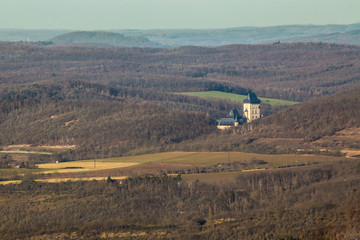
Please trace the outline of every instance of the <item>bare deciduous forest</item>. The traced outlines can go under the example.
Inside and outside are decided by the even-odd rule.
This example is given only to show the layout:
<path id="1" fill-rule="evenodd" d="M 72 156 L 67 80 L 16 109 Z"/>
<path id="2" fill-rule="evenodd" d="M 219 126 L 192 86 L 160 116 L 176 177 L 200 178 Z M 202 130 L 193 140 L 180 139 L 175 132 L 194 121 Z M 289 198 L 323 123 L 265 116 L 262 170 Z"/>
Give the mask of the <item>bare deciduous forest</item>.
<path id="1" fill-rule="evenodd" d="M 234 182 L 210 183 L 184 181 L 178 173 L 184 170 L 172 167 L 166 176 L 162 170 L 150 175 L 134 174 L 126 180 L 89 181 L 49 183 L 35 181 L 36 176 L 27 171 L 38 163 L 100 158 L 172 151 L 199 152 L 235 151 L 239 152 L 341 155 L 343 149 L 359 150 L 360 111 L 360 47 L 319 43 L 303 43 L 256 45 L 234 45 L 219 47 L 198 47 L 190 46 L 171 49 L 148 48 L 94 47 L 60 47 L 21 43 L 0 42 L 0 150 L 13 146 L 26 146 L 30 149 L 40 146 L 75 146 L 28 157 L 19 167 L 25 169 L 14 177 L 23 181 L 19 184 L 0 185 L 0 238 L 11 239 L 240 239 L 360 239 L 360 168 L 358 155 L 348 159 L 344 158 L 332 164 L 295 165 L 282 169 L 238 173 Z M 211 90 L 242 94 L 254 91 L 258 96 L 303 102 L 289 107 L 261 104 L 263 118 L 225 131 L 216 130 L 215 120 L 227 114 L 234 107 L 241 108 L 232 102 L 219 99 L 203 99 L 177 94 L 181 92 L 207 91 Z M 20 162 L 4 151 L 0 155 L 0 167 L 10 171 Z M 225 168 L 229 171 L 235 170 L 241 162 L 228 162 Z M 216 166 L 207 169 L 217 171 Z"/>
<path id="2" fill-rule="evenodd" d="M 148 175 L 130 178 L 120 183 L 110 178 L 106 181 L 51 183 L 37 183 L 29 177 L 20 184 L 0 186 L 0 191 L 2 196 L 0 220 L 1 224 L 0 236 L 5 239 L 24 239 L 32 237 L 32 239 L 56 238 L 65 239 L 186 239 L 355 239 L 359 237 L 360 211 L 359 177 L 360 173 L 360 164 L 355 160 L 330 165 L 312 166 L 299 169 L 289 169 L 260 172 L 244 173 L 238 176 L 235 182 L 215 185 L 198 182 L 189 183 L 184 181 L 179 177 L 163 175 Z"/>

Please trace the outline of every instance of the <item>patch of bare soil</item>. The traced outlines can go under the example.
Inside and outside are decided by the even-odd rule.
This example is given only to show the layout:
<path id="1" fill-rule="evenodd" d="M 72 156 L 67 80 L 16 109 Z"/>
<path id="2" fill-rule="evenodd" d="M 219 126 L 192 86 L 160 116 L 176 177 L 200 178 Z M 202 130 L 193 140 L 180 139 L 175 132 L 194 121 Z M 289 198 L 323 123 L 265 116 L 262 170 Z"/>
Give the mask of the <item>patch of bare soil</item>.
<path id="1" fill-rule="evenodd" d="M 2 147 L 4 151 L 12 150 L 13 151 L 18 150 L 23 148 L 27 148 L 31 146 L 30 144 L 18 144 L 16 145 L 10 145 Z"/>
<path id="2" fill-rule="evenodd" d="M 313 142 L 312 141 L 312 145 L 320 147 L 326 147 L 335 148 L 340 150 L 345 149 L 360 150 L 360 128 L 348 128 L 350 129 L 345 129 L 338 132 L 332 136 L 326 136 Z"/>
<path id="3" fill-rule="evenodd" d="M 346 154 L 344 155 L 348 158 L 360 158 L 360 149 L 358 150 L 344 149 L 340 151 L 344 154 Z"/>
<path id="4" fill-rule="evenodd" d="M 76 147 L 76 145 L 40 145 L 42 146 L 37 146 L 39 147 L 47 149 L 75 149 Z"/>
<path id="5" fill-rule="evenodd" d="M 305 145 L 305 141 L 304 139 L 296 138 L 261 138 L 254 141 L 253 144 L 261 145 L 265 145 L 265 146 L 274 148 L 279 149 L 287 149 L 291 148 L 292 149 L 296 149 Z"/>

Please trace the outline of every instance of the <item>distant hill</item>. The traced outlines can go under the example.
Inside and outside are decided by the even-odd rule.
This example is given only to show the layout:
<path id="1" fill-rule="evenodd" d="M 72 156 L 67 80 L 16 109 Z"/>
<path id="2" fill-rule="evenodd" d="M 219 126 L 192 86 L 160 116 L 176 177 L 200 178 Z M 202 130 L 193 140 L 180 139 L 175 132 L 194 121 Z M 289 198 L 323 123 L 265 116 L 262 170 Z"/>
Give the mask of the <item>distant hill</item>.
<path id="1" fill-rule="evenodd" d="M 185 29 L 175 30 L 171 29 L 163 30 L 122 30 L 114 31 L 130 36 L 145 37 L 149 39 L 166 45 L 175 46 L 193 45 L 200 46 L 219 46 L 233 44 L 257 44 L 272 43 L 280 41 L 295 42 L 301 41 L 303 37 L 307 42 L 311 41 L 315 42 L 322 41 L 318 35 L 335 34 L 339 34 L 356 30 L 360 30 L 360 23 L 356 24 L 344 25 L 292 25 L 284 26 L 262 27 L 243 27 L 223 29 Z M 341 38 L 332 38 L 331 42 L 349 44 L 358 44 L 356 40 L 355 42 L 351 39 L 347 40 L 348 38 L 343 37 Z"/>
<path id="2" fill-rule="evenodd" d="M 360 23 L 355 24 L 343 25 L 293 25 L 281 26 L 259 27 L 243 27 L 219 29 L 164 29 L 142 30 L 123 30 L 119 29 L 108 32 L 74 32 L 71 30 L 33 30 L 11 29 L 0 29 L 0 41 L 47 41 L 53 38 L 61 44 L 79 42 L 90 45 L 133 46 L 134 41 L 138 46 L 173 47 L 190 45 L 201 46 L 220 46 L 232 44 L 258 44 L 282 42 L 297 42 L 301 41 L 310 42 L 326 42 L 346 44 L 359 44 L 358 33 L 355 32 L 360 30 Z M 115 35 L 111 33 L 117 33 L 122 34 L 125 36 Z M 59 36 L 59 35 L 69 33 L 69 35 Z"/>
<path id="3" fill-rule="evenodd" d="M 283 39 L 282 42 L 326 42 L 330 43 L 347 44 L 360 45 L 360 30 L 354 30 L 349 32 L 339 33 L 321 34 L 309 36 L 302 37 L 298 37 L 286 39 Z"/>
<path id="4" fill-rule="evenodd" d="M 80 31 L 74 32 L 66 33 L 56 37 L 49 39 L 49 40 L 56 44 L 63 45 L 73 45 L 94 46 L 112 46 L 135 47 L 160 47 L 161 45 L 150 40 L 144 37 L 132 36 L 128 37 L 123 34 L 101 31 Z"/>
<path id="5" fill-rule="evenodd" d="M 54 46 L 50 48 L 31 44 L 0 42 L 0 65 L 1 71 L 0 84 L 7 84 L 78 80 L 106 83 L 116 86 L 149 89 L 153 91 L 172 92 L 216 91 L 241 94 L 246 94 L 248 89 L 252 89 L 259 97 L 263 97 L 301 102 L 311 98 L 318 97 L 360 87 L 360 47 L 352 45 L 341 45 L 322 43 L 289 43 L 262 45 L 232 45 L 220 47 L 206 47 L 186 46 L 172 49 L 150 48 L 82 48 L 70 46 Z"/>

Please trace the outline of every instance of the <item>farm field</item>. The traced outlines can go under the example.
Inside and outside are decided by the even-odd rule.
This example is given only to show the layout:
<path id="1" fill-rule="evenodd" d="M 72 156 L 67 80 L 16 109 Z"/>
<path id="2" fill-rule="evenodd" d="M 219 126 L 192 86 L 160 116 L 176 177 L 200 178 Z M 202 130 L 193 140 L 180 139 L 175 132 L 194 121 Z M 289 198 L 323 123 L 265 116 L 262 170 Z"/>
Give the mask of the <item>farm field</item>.
<path id="1" fill-rule="evenodd" d="M 245 95 L 240 95 L 231 93 L 227 93 L 218 91 L 207 91 L 203 92 L 187 92 L 179 93 L 185 95 L 198 97 L 203 98 L 219 98 L 229 100 L 238 103 L 242 103 L 243 101 L 246 97 Z M 259 98 L 262 102 L 267 103 L 271 105 L 293 105 L 299 103 L 297 102 L 277 99 L 263 98 L 259 97 Z"/>
<path id="2" fill-rule="evenodd" d="M 113 179 L 123 179 L 129 176 L 140 174 L 153 173 L 158 174 L 163 171 L 176 174 L 181 174 L 183 179 L 187 181 L 196 181 L 213 182 L 230 181 L 234 180 L 235 176 L 241 172 L 254 171 L 260 171 L 272 169 L 303 166 L 341 161 L 347 158 L 341 157 L 317 155 L 292 155 L 288 154 L 276 155 L 235 152 L 167 152 L 165 153 L 147 154 L 143 155 L 91 160 L 85 160 L 54 163 L 38 164 L 36 169 L 0 169 L 1 184 L 16 183 L 20 183 L 23 176 L 29 173 L 36 175 L 36 181 L 54 182 L 88 180 L 104 180 L 108 175 Z M 196 173 L 196 169 L 207 169 L 205 173 Z"/>
<path id="3" fill-rule="evenodd" d="M 268 162 L 265 164 L 261 164 L 262 168 L 270 168 L 298 164 L 311 164 L 319 162 L 326 162 L 337 161 L 345 157 L 338 157 L 318 155 L 305 155 L 279 154 L 275 155 L 238 152 L 167 152 L 165 153 L 147 154 L 143 155 L 122 157 L 103 159 L 96 159 L 96 168 L 94 168 L 94 160 L 87 160 L 63 162 L 57 164 L 53 163 L 49 164 L 38 164 L 37 166 L 45 171 L 51 171 L 66 170 L 62 172 L 70 172 L 77 169 L 71 169 L 77 167 L 86 171 L 99 170 L 134 166 L 140 164 L 162 163 L 179 164 L 183 164 L 197 166 L 209 166 L 221 163 L 234 162 L 240 161 L 243 162 L 250 162 L 254 160 L 262 160 Z"/>
<path id="4" fill-rule="evenodd" d="M 41 172 L 45 174 L 50 173 L 56 173 L 54 172 L 61 173 L 75 172 L 86 171 L 92 171 L 110 169 L 127 167 L 136 165 L 139 163 L 133 162 L 134 163 L 124 162 L 119 162 L 111 161 L 113 162 L 101 161 L 87 160 L 83 161 L 74 161 L 66 162 L 54 163 L 38 164 L 37 166 L 39 169 L 46 170 Z"/>
<path id="5" fill-rule="evenodd" d="M 207 182 L 216 181 L 214 182 L 233 180 L 236 175 L 242 171 L 257 171 L 280 168 L 310 165 L 321 163 L 328 163 L 342 160 L 346 157 L 339 157 L 315 155 L 272 155 L 238 152 L 169 152 L 165 153 L 161 153 L 104 159 L 96 159 L 96 169 L 94 166 L 94 160 L 88 160 L 67 162 L 48 164 L 39 164 L 37 171 L 44 174 L 50 174 L 54 173 L 59 174 L 67 174 L 65 178 L 73 178 L 68 174 L 72 174 L 75 179 L 79 178 L 79 174 L 83 173 L 92 172 L 91 178 L 85 175 L 79 179 L 92 180 L 100 176 L 103 180 L 105 171 L 112 178 L 128 176 L 132 169 L 143 170 L 153 169 L 151 172 L 157 172 L 177 169 L 184 170 L 199 168 L 210 168 L 214 166 L 220 167 L 226 165 L 236 162 L 240 162 L 246 164 L 242 166 L 234 168 L 230 171 L 210 173 L 192 174 L 182 174 L 183 180 L 193 181 L 198 180 Z M 54 179 L 53 181 L 64 181 Z"/>

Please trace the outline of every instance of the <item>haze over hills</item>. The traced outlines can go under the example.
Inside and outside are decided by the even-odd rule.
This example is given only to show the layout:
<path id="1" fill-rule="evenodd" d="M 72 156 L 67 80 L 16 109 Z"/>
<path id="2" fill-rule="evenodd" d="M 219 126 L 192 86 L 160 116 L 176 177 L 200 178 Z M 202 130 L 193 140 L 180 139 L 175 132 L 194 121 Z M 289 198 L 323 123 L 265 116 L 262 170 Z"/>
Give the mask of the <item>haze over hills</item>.
<path id="1" fill-rule="evenodd" d="M 13 42 L 24 41 L 29 41 L 33 42 L 40 41 L 46 41 L 49 39 L 65 33 L 71 32 L 71 30 L 51 30 L 49 29 L 39 30 L 33 29 L 35 30 L 17 29 L 0 29 L 0 41 L 9 41 Z"/>
<path id="2" fill-rule="evenodd" d="M 161 44 L 155 43 L 144 37 L 134 36 L 124 36 L 123 34 L 101 31 L 80 31 L 78 32 L 74 32 L 66 33 L 56 37 L 49 39 L 49 41 L 59 45 L 68 45 L 91 46 L 110 46 L 137 47 L 161 47 Z"/>
<path id="3" fill-rule="evenodd" d="M 62 43 L 87 42 L 93 45 L 108 46 L 108 45 L 125 46 L 132 46 L 171 47 L 191 45 L 200 46 L 219 46 L 231 44 L 259 44 L 279 42 L 297 42 L 301 41 L 312 42 L 323 42 L 347 44 L 359 44 L 358 35 L 356 31 L 360 31 L 360 23 L 355 24 L 343 25 L 297 25 L 262 27 L 243 27 L 223 29 L 164 29 L 144 30 L 128 29 L 108 30 L 107 35 L 102 31 L 86 31 L 58 30 L 32 30 L 10 29 L 0 29 L 0 41 L 48 41 L 53 39 Z M 116 36 L 110 32 L 124 34 L 124 36 Z M 70 35 L 59 36 L 68 33 Z M 100 35 L 95 37 L 92 35 Z M 129 37 L 136 37 L 135 39 Z"/>
<path id="4" fill-rule="evenodd" d="M 323 34 L 307 36 L 290 38 L 288 39 L 282 39 L 281 42 L 324 42 L 341 44 L 345 44 L 360 45 L 360 30 L 355 30 L 341 33 L 337 32 L 338 33 Z"/>
<path id="5" fill-rule="evenodd" d="M 343 33 L 356 30 L 360 30 L 360 23 L 356 24 L 344 25 L 292 25 L 284 26 L 262 27 L 244 27 L 223 29 L 173 30 L 121 30 L 115 31 L 130 36 L 140 36 L 145 37 L 151 40 L 165 45 L 176 46 L 192 45 L 201 46 L 219 46 L 233 44 L 259 44 L 281 42 L 286 39 L 290 42 L 289 38 L 293 38 L 293 42 L 298 42 L 300 37 L 307 37 L 307 41 L 319 41 L 317 35 L 324 34 Z M 338 39 L 323 39 L 324 42 L 354 44 L 358 44 L 359 41 L 347 40 L 346 35 L 345 35 L 340 42 L 335 41 Z"/>

